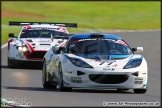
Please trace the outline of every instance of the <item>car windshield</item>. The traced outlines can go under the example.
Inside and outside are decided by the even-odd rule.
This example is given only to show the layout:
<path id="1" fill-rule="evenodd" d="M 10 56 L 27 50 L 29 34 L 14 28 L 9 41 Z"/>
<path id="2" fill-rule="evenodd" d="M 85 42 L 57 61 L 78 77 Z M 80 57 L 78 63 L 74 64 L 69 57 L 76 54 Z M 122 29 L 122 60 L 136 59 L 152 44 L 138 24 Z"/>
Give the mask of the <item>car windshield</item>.
<path id="1" fill-rule="evenodd" d="M 57 31 L 56 30 L 55 28 L 29 28 L 31 29 L 26 29 L 22 30 L 20 37 L 21 38 L 51 38 L 51 33 L 53 35 L 66 34 L 68 33 L 65 33 Z"/>
<path id="2" fill-rule="evenodd" d="M 115 55 L 116 57 L 118 56 L 127 57 L 133 53 L 130 48 L 126 43 L 126 42 L 123 41 L 125 40 L 109 39 L 95 39 L 91 38 L 93 39 L 71 39 L 68 43 L 67 48 L 67 52 L 70 53 L 76 54 L 76 55 L 88 58 L 95 58 L 95 55 Z M 92 56 L 87 56 L 87 55 L 91 55 Z"/>

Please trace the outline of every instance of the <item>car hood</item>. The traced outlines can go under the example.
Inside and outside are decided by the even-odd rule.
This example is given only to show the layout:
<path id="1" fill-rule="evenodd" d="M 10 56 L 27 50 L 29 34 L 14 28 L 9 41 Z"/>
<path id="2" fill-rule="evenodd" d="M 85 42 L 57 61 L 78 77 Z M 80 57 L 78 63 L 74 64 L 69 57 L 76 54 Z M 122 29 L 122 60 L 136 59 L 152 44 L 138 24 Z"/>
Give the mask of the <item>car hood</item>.
<path id="1" fill-rule="evenodd" d="M 51 46 L 52 40 L 50 38 L 22 38 L 21 40 L 25 41 L 31 45 L 35 50 L 47 50 L 52 47 Z"/>
<path id="2" fill-rule="evenodd" d="M 90 65 L 95 68 L 110 68 L 108 67 L 118 68 L 120 69 L 124 67 L 131 59 L 139 58 L 142 56 L 140 55 L 133 55 L 135 54 L 129 55 L 112 55 L 112 60 L 107 60 L 109 59 L 105 60 L 107 59 L 102 60 L 96 59 L 89 59 L 78 56 L 71 54 L 67 56 L 71 57 L 78 58 L 84 61 Z"/>

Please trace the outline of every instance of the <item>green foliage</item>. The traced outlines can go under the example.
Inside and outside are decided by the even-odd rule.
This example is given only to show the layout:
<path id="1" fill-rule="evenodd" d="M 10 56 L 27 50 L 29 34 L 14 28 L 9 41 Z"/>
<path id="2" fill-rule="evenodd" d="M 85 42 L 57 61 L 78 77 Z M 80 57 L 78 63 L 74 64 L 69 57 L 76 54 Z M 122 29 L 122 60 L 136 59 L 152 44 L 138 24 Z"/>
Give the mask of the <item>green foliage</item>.
<path id="1" fill-rule="evenodd" d="M 8 1 L 4 2 L 3 0 L 2 5 L 2 10 L 6 10 L 15 12 L 19 12 L 23 14 L 30 14 L 39 16 L 38 18 L 30 16 L 28 17 L 13 17 L 3 17 L 2 15 L 2 24 L 8 24 L 8 21 L 32 21 L 65 22 L 71 22 L 78 23 L 78 29 L 68 29 L 70 31 L 68 32 L 74 31 L 78 32 L 78 30 L 81 32 L 85 32 L 84 30 L 80 30 L 79 28 L 87 28 L 92 29 L 93 24 L 92 21 L 92 16 L 93 18 L 94 26 L 95 28 L 104 29 L 126 29 L 124 30 L 131 29 L 137 30 L 148 29 L 160 29 L 160 2 L 155 2 L 151 1 L 143 2 L 130 1 L 124 2 L 114 1 L 103 1 L 98 2 L 96 1 L 90 2 L 86 1 L 82 2 L 77 1 L 77 2 L 71 1 L 73 2 L 54 2 L 50 1 L 46 2 L 41 1 L 37 2 L 26 2 L 28 1 L 20 2 L 10 2 Z M 18 29 L 9 29 L 5 28 L 4 30 L 2 27 L 2 42 L 5 42 L 7 38 L 6 37 L 9 32 L 11 32 L 15 31 L 16 32 L 20 30 Z"/>

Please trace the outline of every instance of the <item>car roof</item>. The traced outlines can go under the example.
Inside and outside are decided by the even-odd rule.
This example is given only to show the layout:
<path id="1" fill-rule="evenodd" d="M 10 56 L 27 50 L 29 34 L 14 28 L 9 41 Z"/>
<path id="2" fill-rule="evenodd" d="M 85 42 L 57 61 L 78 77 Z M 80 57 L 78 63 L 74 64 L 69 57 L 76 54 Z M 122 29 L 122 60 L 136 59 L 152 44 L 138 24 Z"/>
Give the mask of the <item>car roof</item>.
<path id="1" fill-rule="evenodd" d="M 72 38 L 86 38 L 84 39 L 88 38 L 86 39 L 90 38 L 91 34 L 89 33 L 87 34 L 76 34 L 71 37 Z M 114 34 L 101 34 L 104 35 L 103 38 L 118 39 L 121 40 L 122 38 L 121 37 Z"/>
<path id="2" fill-rule="evenodd" d="M 29 26 L 34 27 L 44 27 L 47 28 L 45 27 L 50 28 L 57 28 L 61 26 L 59 26 L 47 25 L 27 25 L 23 27 Z"/>

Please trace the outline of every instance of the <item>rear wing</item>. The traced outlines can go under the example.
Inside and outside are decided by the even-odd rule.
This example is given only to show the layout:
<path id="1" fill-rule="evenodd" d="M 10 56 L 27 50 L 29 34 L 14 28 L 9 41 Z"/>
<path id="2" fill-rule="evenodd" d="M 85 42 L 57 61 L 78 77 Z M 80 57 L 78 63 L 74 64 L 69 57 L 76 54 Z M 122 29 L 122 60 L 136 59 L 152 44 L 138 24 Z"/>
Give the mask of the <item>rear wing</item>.
<path id="1" fill-rule="evenodd" d="M 13 21 L 9 21 L 9 26 L 19 26 L 32 25 L 49 25 L 58 26 L 69 27 L 73 27 L 77 28 L 77 23 L 62 23 L 48 22 L 25 22 Z"/>

